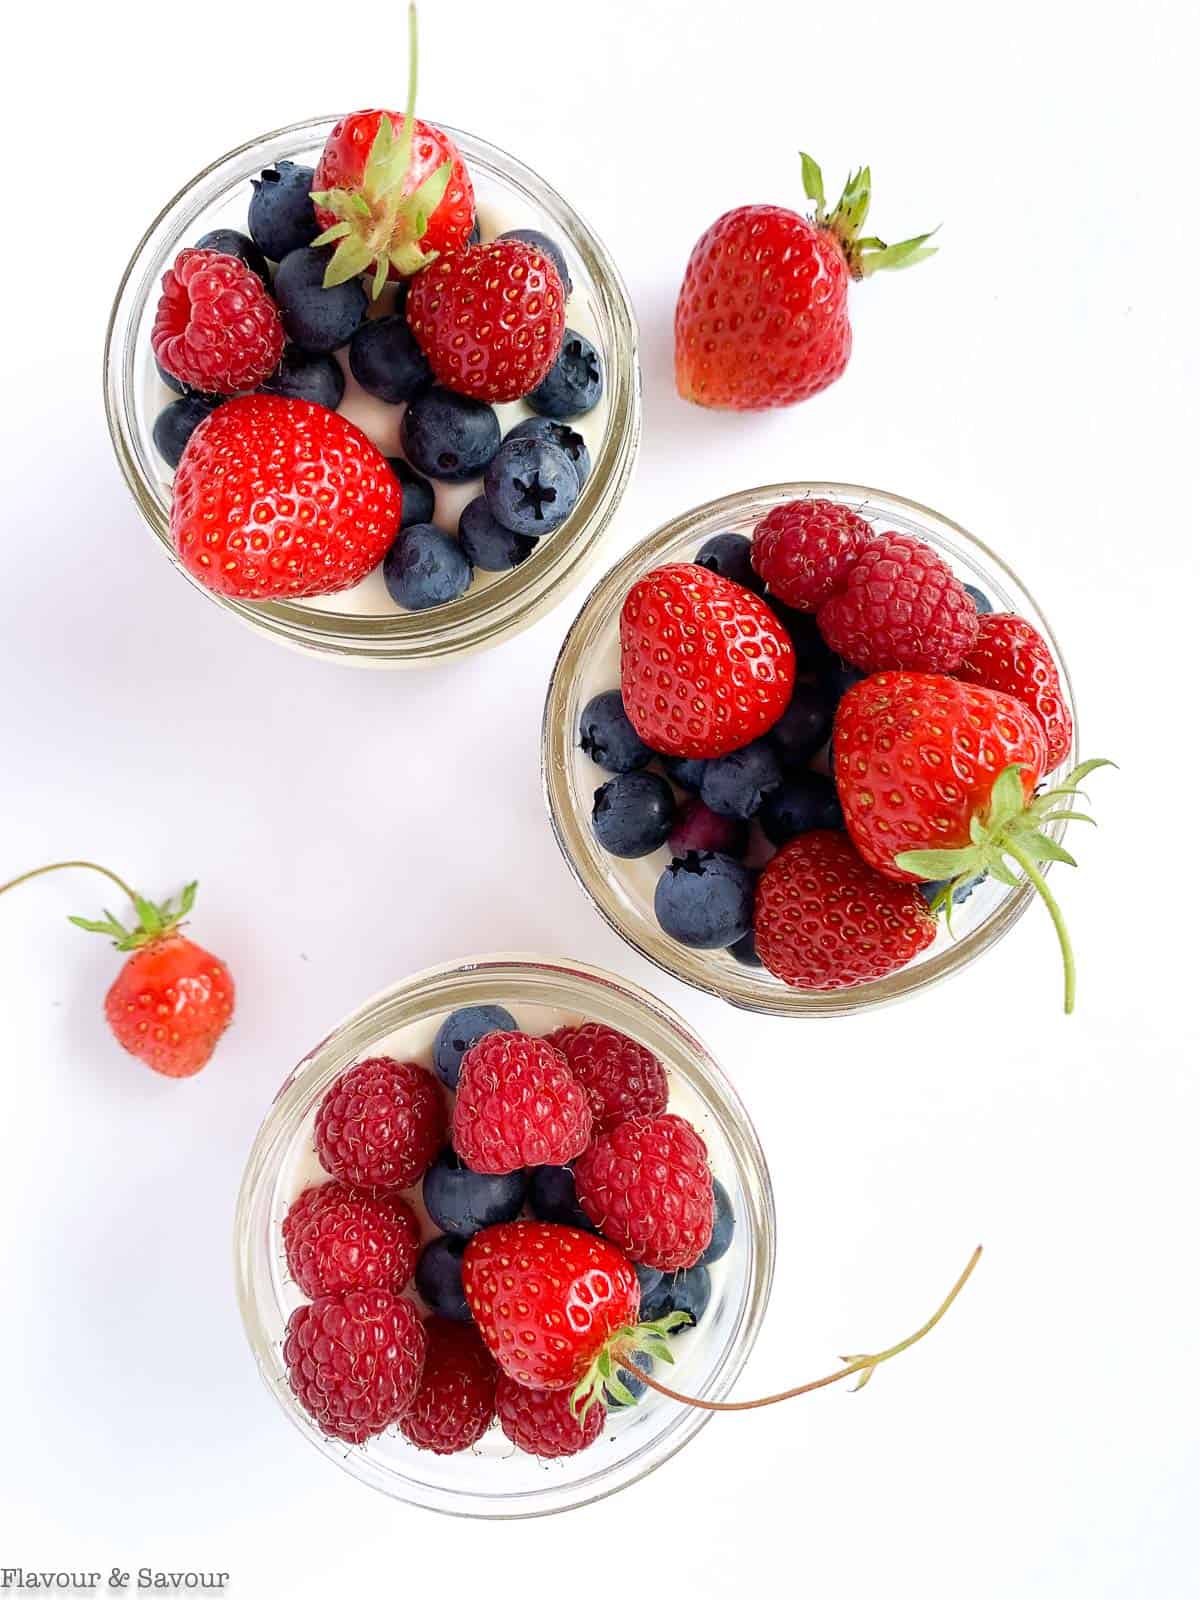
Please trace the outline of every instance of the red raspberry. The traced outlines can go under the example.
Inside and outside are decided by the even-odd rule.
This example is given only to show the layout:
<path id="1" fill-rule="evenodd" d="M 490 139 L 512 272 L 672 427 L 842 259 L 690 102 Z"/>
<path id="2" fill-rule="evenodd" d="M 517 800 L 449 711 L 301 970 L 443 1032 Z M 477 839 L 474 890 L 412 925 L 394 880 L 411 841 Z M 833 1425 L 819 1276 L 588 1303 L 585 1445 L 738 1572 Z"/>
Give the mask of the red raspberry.
<path id="1" fill-rule="evenodd" d="M 848 572 L 876 535 L 869 522 L 842 504 L 822 498 L 796 500 L 773 508 L 755 527 L 752 538 L 752 564 L 772 594 L 799 611 L 814 612 L 844 585 Z"/>
<path id="2" fill-rule="evenodd" d="M 486 1432 L 494 1417 L 498 1369 L 474 1326 L 433 1316 L 424 1326 L 429 1344 L 421 1382 L 414 1401 L 400 1421 L 400 1430 L 416 1447 L 446 1456 L 469 1448 Z"/>
<path id="3" fill-rule="evenodd" d="M 754 923 L 755 947 L 767 970 L 793 988 L 834 991 L 887 975 L 906 965 L 935 938 L 936 922 L 915 883 L 893 882 L 866 864 L 843 832 L 812 830 L 788 842 L 767 864 L 757 886 Z"/>
<path id="4" fill-rule="evenodd" d="M 694 1266 L 711 1242 L 714 1206 L 712 1178 L 708 1167 L 706 1146 L 697 1131 L 679 1115 L 667 1114 L 625 1122 L 595 1140 L 575 1164 L 578 1201 L 593 1224 L 635 1262 L 667 1272 Z"/>
<path id="5" fill-rule="evenodd" d="M 313 1300 L 330 1293 L 380 1287 L 398 1293 L 412 1278 L 420 1248 L 420 1227 L 413 1209 L 398 1196 L 357 1190 L 336 1181 L 309 1187 L 292 1202 L 281 1227 L 289 1271 L 303 1293 Z"/>
<path id="6" fill-rule="evenodd" d="M 417 1182 L 434 1160 L 444 1140 L 447 1118 L 444 1096 L 433 1075 L 417 1064 L 381 1057 L 365 1060 L 341 1075 L 325 1094 L 316 1117 L 314 1143 L 322 1166 L 334 1177 L 355 1186 L 406 1189 Z"/>
<path id="7" fill-rule="evenodd" d="M 211 250 L 184 249 L 164 275 L 151 338 L 153 354 L 165 370 L 180 381 L 206 393 L 231 394 L 255 388 L 275 370 L 283 351 L 284 337 L 280 313 L 258 276 L 238 258 Z"/>
<path id="8" fill-rule="evenodd" d="M 1072 718 L 1063 693 L 1060 678 L 1051 650 L 1036 628 L 1022 618 L 1009 612 L 980 616 L 978 637 L 972 649 L 954 675 L 959 679 L 1005 693 L 1025 704 L 1037 716 L 1045 732 L 1047 745 L 1046 772 L 1053 771 L 1069 754 L 1073 730 Z"/>
<path id="9" fill-rule="evenodd" d="M 527 1166 L 568 1164 L 586 1148 L 592 1132 L 592 1117 L 584 1091 L 569 1070 L 564 1055 L 545 1040 L 516 1032 L 497 1032 L 484 1036 L 464 1055 L 452 1121 L 452 1145 L 466 1166 L 481 1174 L 503 1174 Z"/>
<path id="10" fill-rule="evenodd" d="M 850 663 L 871 672 L 895 668 L 943 674 L 955 671 L 970 651 L 978 634 L 979 618 L 972 600 L 946 563 L 925 542 L 900 533 L 887 533 L 873 541 L 850 570 L 845 588 L 820 606 L 817 618 L 820 632 L 831 649 Z"/>
<path id="11" fill-rule="evenodd" d="M 603 1430 L 605 1411 L 603 1406 L 593 1406 L 578 1418 L 571 1414 L 571 1390 L 563 1389 L 549 1391 L 530 1388 L 502 1374 L 497 1385 L 496 1404 L 502 1430 L 511 1441 L 528 1454 L 545 1459 L 551 1459 L 573 1455 L 595 1442 Z"/>
<path id="12" fill-rule="evenodd" d="M 303 1406 L 326 1433 L 356 1444 L 390 1426 L 410 1407 L 417 1393 L 426 1353 L 426 1332 L 412 1302 L 380 1288 L 325 1296 L 292 1312 L 285 1333 L 283 1353 L 292 1389 Z"/>
<path id="13" fill-rule="evenodd" d="M 634 1116 L 652 1116 L 667 1110 L 669 1092 L 665 1068 L 649 1050 L 611 1027 L 590 1022 L 581 1026 L 560 1028 L 547 1036 L 547 1042 L 562 1052 L 573 1076 L 583 1087 L 591 1109 L 594 1132 L 604 1132 Z"/>

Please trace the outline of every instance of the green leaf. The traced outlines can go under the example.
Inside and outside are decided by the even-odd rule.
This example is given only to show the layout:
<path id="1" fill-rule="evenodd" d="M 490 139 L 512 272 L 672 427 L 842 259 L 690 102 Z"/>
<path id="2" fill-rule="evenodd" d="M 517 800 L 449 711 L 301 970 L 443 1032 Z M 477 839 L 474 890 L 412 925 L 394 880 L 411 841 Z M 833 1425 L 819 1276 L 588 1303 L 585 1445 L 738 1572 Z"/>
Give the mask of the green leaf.
<path id="1" fill-rule="evenodd" d="M 1076 859 L 1057 842 L 1045 835 L 1036 833 L 1021 835 L 1021 847 L 1027 855 L 1038 861 L 1058 861 L 1074 867 L 1078 865 Z"/>
<path id="2" fill-rule="evenodd" d="M 363 272 L 372 262 L 373 257 L 369 247 L 360 237 L 346 237 L 337 247 L 326 269 L 323 279 L 323 287 L 328 289 L 349 281 Z"/>
<path id="3" fill-rule="evenodd" d="M 999 829 L 1023 812 L 1026 806 L 1024 787 L 1021 774 L 1024 769 L 1020 764 L 1014 763 L 1006 767 L 999 775 L 993 784 L 989 800 L 988 827 L 994 830 Z"/>
<path id="4" fill-rule="evenodd" d="M 382 293 L 387 283 L 389 274 L 389 262 L 386 254 L 381 254 L 376 261 L 371 290 L 372 299 L 378 299 Z"/>
<path id="5" fill-rule="evenodd" d="M 806 197 L 816 205 L 818 218 L 824 214 L 826 202 L 822 171 L 816 161 L 805 152 L 801 152 L 802 180 Z"/>
<path id="6" fill-rule="evenodd" d="M 937 253 L 937 247 L 927 247 L 927 242 L 939 230 L 935 228 L 926 233 L 890 246 L 876 247 L 879 241 L 863 241 L 871 247 L 864 249 L 859 257 L 859 270 L 864 277 L 881 270 L 898 270 L 918 264 Z"/>
<path id="7" fill-rule="evenodd" d="M 199 882 L 194 880 L 185 886 L 181 896 L 179 916 L 186 916 L 194 907 Z"/>
<path id="8" fill-rule="evenodd" d="M 607 1382 L 606 1389 L 609 1396 L 622 1405 L 636 1405 L 637 1401 L 625 1383 L 622 1375 L 624 1368 Z"/>
<path id="9" fill-rule="evenodd" d="M 995 860 L 990 865 L 989 869 L 990 875 L 1002 883 L 1009 887 L 1015 888 L 1019 886 L 1019 880 L 1013 872 L 1003 860 Z"/>
<path id="10" fill-rule="evenodd" d="M 113 937 L 124 937 L 126 930 L 109 916 L 103 921 L 86 919 L 78 916 L 69 916 L 67 920 L 72 924 L 86 931 L 103 934 Z"/>
<path id="11" fill-rule="evenodd" d="M 897 854 L 894 860 L 897 868 L 923 879 L 934 881 L 956 876 L 969 870 L 977 870 L 980 852 L 971 846 L 957 849 L 941 849 L 905 851 Z"/>
<path id="12" fill-rule="evenodd" d="M 452 175 L 453 163 L 447 160 L 422 182 L 411 197 L 410 203 L 414 217 L 412 236 L 418 243 L 423 236 L 429 219 L 443 199 Z"/>
<path id="13" fill-rule="evenodd" d="M 869 167 L 862 167 L 848 178 L 837 206 L 833 221 L 834 229 L 842 240 L 848 244 L 855 240 L 860 232 L 869 209 L 871 194 L 871 176 Z"/>
<path id="14" fill-rule="evenodd" d="M 329 227 L 310 243 L 314 249 L 333 243 L 349 235 L 352 231 L 352 225 L 349 221 L 343 220 Z"/>

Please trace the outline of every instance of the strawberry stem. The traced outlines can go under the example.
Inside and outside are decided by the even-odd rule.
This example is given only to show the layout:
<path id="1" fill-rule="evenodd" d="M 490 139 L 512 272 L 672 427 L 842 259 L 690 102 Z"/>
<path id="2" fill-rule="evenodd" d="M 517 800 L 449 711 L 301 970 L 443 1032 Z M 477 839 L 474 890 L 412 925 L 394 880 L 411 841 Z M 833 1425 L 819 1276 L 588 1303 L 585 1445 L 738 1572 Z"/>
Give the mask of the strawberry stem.
<path id="1" fill-rule="evenodd" d="M 113 883 L 136 905 L 138 897 L 135 891 L 117 875 L 102 865 L 86 860 L 68 860 L 48 864 L 29 871 L 0 886 L 0 894 L 42 875 L 61 870 L 75 868 L 91 870 L 101 874 Z"/>
<path id="2" fill-rule="evenodd" d="M 730 1402 L 710 1401 L 682 1394 L 670 1388 L 639 1368 L 621 1352 L 616 1353 L 615 1360 L 638 1380 L 665 1397 L 693 1407 L 713 1412 L 734 1412 L 762 1408 L 832 1385 L 856 1374 L 862 1374 L 854 1390 L 862 1388 L 880 1365 L 913 1346 L 922 1339 L 940 1322 L 963 1288 L 977 1265 L 982 1252 L 982 1245 L 976 1247 L 963 1271 L 939 1307 L 922 1326 L 906 1338 L 878 1353 L 841 1358 L 844 1363 L 839 1369 L 820 1378 L 776 1394 L 748 1401 Z"/>
<path id="3" fill-rule="evenodd" d="M 110 937 L 118 950 L 132 951 L 174 933 L 194 905 L 197 885 L 194 881 L 185 885 L 177 905 L 169 898 L 160 904 L 149 901 L 108 868 L 88 860 L 69 860 L 48 864 L 29 871 L 0 886 L 0 894 L 42 875 L 61 870 L 76 868 L 94 871 L 109 879 L 132 903 L 137 919 L 136 927 L 128 928 L 106 910 L 101 921 L 72 916 L 67 919 L 75 926 Z"/>
<path id="4" fill-rule="evenodd" d="M 1027 878 L 1048 909 L 1056 931 L 1062 955 L 1064 971 L 1064 1012 L 1069 1015 L 1074 1011 L 1076 988 L 1076 968 L 1072 945 L 1064 916 L 1042 873 L 1030 855 L 1011 838 L 1006 841 L 1005 849 L 1021 867 Z"/>

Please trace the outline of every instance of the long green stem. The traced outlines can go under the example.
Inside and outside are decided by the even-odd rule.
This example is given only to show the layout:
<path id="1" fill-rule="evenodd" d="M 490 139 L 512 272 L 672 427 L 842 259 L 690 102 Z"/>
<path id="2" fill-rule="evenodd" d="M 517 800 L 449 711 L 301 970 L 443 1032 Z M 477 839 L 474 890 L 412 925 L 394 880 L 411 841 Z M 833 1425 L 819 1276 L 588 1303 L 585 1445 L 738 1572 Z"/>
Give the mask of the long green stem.
<path id="1" fill-rule="evenodd" d="M 0 886 L 0 894 L 42 875 L 61 870 L 75 868 L 91 870 L 101 874 L 117 886 L 132 902 L 136 903 L 137 897 L 134 891 L 117 875 L 110 870 L 96 863 L 86 860 L 68 860 L 48 864 L 29 871 Z"/>
<path id="2" fill-rule="evenodd" d="M 780 1393 L 753 1400 L 737 1402 L 716 1402 L 684 1395 L 666 1386 L 617 1353 L 615 1358 L 621 1366 L 642 1383 L 666 1397 L 693 1407 L 715 1412 L 744 1411 L 768 1406 L 806 1394 L 841 1381 L 858 1373 L 864 1374 L 857 1387 L 862 1387 L 878 1366 L 909 1348 L 925 1337 L 944 1316 L 970 1277 L 981 1256 L 983 1246 L 977 1246 L 966 1266 L 949 1293 L 934 1314 L 914 1333 L 878 1354 L 843 1358 L 845 1364 L 835 1372 Z"/>
<path id="3" fill-rule="evenodd" d="M 1005 840 L 1004 849 L 1021 867 L 1030 883 L 1046 905 L 1052 919 L 1059 941 L 1064 966 L 1064 1012 L 1069 1015 L 1074 1009 L 1076 989 L 1076 966 L 1071 941 L 1064 917 L 1040 869 L 1024 849 L 1010 839 Z"/>

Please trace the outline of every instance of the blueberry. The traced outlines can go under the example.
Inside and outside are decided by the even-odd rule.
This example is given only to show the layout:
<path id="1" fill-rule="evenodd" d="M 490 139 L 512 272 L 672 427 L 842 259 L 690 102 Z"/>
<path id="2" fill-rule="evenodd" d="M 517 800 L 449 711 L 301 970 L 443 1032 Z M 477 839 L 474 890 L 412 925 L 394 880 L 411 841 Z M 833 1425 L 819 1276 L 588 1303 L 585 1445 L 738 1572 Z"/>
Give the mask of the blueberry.
<path id="1" fill-rule="evenodd" d="M 699 791 L 707 761 L 702 759 L 679 757 L 663 757 L 663 766 L 669 778 L 680 787 L 695 792 Z"/>
<path id="2" fill-rule="evenodd" d="M 663 1278 L 663 1274 L 659 1269 L 631 1261 L 630 1263 L 638 1279 L 640 1299 L 644 1299 L 657 1289 Z"/>
<path id="3" fill-rule="evenodd" d="M 592 813 L 593 830 L 599 843 L 610 854 L 629 859 L 645 856 L 662 846 L 670 833 L 674 816 L 674 798 L 668 782 L 655 774 L 638 770 L 617 775 L 595 791 Z"/>
<path id="4" fill-rule="evenodd" d="M 590 455 L 584 437 L 566 423 L 547 417 L 533 417 L 524 420 L 511 429 L 506 436 L 506 440 L 529 437 L 542 439 L 555 445 L 567 455 L 575 468 L 581 489 L 591 471 Z"/>
<path id="5" fill-rule="evenodd" d="M 623 1399 L 609 1387 L 613 1379 L 606 1381 L 602 1387 L 602 1397 L 607 1410 L 628 1409 L 629 1405 L 638 1401 L 646 1391 L 647 1385 L 622 1366 L 618 1366 L 615 1374 L 632 1400 Z M 651 1373 L 654 1364 L 652 1356 L 646 1350 L 635 1350 L 629 1358 L 643 1373 Z"/>
<path id="6" fill-rule="evenodd" d="M 546 378 L 526 398 L 528 405 L 538 414 L 561 419 L 577 417 L 589 411 L 598 403 L 603 391 L 602 360 L 593 344 L 581 334 L 568 328 L 558 355 Z"/>
<path id="7" fill-rule="evenodd" d="M 288 345 L 285 349 L 279 367 L 260 387 L 263 392 L 316 403 L 336 412 L 344 396 L 345 382 L 343 371 L 336 359 L 330 354 L 305 351 L 294 345 Z"/>
<path id="8" fill-rule="evenodd" d="M 821 670 L 821 681 L 831 704 L 835 707 L 848 690 L 869 675 L 865 671 L 846 662 L 839 657 L 831 654 Z"/>
<path id="9" fill-rule="evenodd" d="M 566 519 L 578 498 L 580 481 L 569 457 L 555 445 L 543 439 L 526 437 L 506 440 L 500 447 L 487 469 L 484 480 L 484 490 L 489 508 L 496 520 L 516 533 L 537 537 L 554 530 Z"/>
<path id="10" fill-rule="evenodd" d="M 432 371 L 403 314 L 397 314 L 366 321 L 356 329 L 350 342 L 349 363 L 352 374 L 366 392 L 383 401 L 395 404 L 407 401 L 433 382 Z"/>
<path id="11" fill-rule="evenodd" d="M 696 1265 L 665 1278 L 659 1287 L 642 1305 L 641 1316 L 642 1321 L 655 1321 L 675 1311 L 685 1313 L 690 1320 L 672 1329 L 672 1334 L 682 1332 L 687 1327 L 696 1325 L 705 1314 L 711 1297 L 711 1280 L 707 1268 L 702 1265 Z"/>
<path id="12" fill-rule="evenodd" d="M 668 840 L 668 846 L 673 856 L 683 856 L 689 851 L 713 851 L 740 857 L 745 851 L 748 840 L 748 826 L 744 821 L 712 812 L 699 797 L 690 797 L 680 808 Z"/>
<path id="13" fill-rule="evenodd" d="M 514 1220 L 522 1210 L 525 1198 L 526 1178 L 524 1170 L 498 1175 L 479 1174 L 466 1167 L 452 1149 L 446 1146 L 426 1173 L 422 1182 L 422 1197 L 432 1222 L 446 1233 L 466 1238 L 486 1227 Z"/>
<path id="14" fill-rule="evenodd" d="M 528 243 L 548 257 L 555 267 L 562 285 L 565 299 L 574 291 L 563 249 L 555 241 L 536 229 L 520 228 L 510 230 L 498 236 L 499 239 L 516 239 Z"/>
<path id="15" fill-rule="evenodd" d="M 755 879 L 754 872 L 729 856 L 711 852 L 692 852 L 671 862 L 662 874 L 655 891 L 654 908 L 659 923 L 668 935 L 691 947 L 706 949 L 726 948 L 739 940 L 752 927 Z"/>
<path id="16" fill-rule="evenodd" d="M 798 671 L 819 671 L 828 666 L 834 659 L 819 631 L 815 615 L 798 611 L 782 603 L 777 597 L 767 594 L 764 598 L 792 642 Z"/>
<path id="17" fill-rule="evenodd" d="M 405 409 L 402 426 L 402 443 L 409 461 L 421 472 L 435 479 L 452 482 L 462 482 L 481 475 L 500 446 L 500 427 L 495 412 L 486 404 L 435 385 L 417 395 Z"/>
<path id="18" fill-rule="evenodd" d="M 574 1173 L 570 1166 L 539 1166 L 530 1169 L 528 1197 L 530 1208 L 535 1218 L 592 1233 L 598 1232 L 578 1203 Z"/>
<path id="19" fill-rule="evenodd" d="M 489 1033 L 519 1031 L 514 1017 L 503 1007 L 494 1003 L 460 1008 L 449 1014 L 438 1029 L 433 1048 L 433 1061 L 436 1074 L 447 1087 L 456 1090 L 463 1056 L 472 1046 Z"/>
<path id="20" fill-rule="evenodd" d="M 713 1228 L 710 1243 L 696 1265 L 706 1267 L 721 1259 L 727 1252 L 731 1244 L 734 1230 L 734 1218 L 731 1198 L 722 1183 L 714 1177 L 713 1184 L 714 1208 Z"/>
<path id="21" fill-rule="evenodd" d="M 456 540 L 431 524 L 419 523 L 403 529 L 384 557 L 383 576 L 389 595 L 402 608 L 412 611 L 430 609 L 461 597 L 470 585 L 472 574 L 470 561 Z"/>
<path id="22" fill-rule="evenodd" d="M 772 844 L 781 846 L 798 835 L 814 829 L 841 829 L 844 825 L 842 809 L 834 781 L 824 775 L 801 770 L 788 777 L 781 788 L 771 795 L 764 804 L 759 819 L 763 832 Z"/>
<path id="23" fill-rule="evenodd" d="M 153 441 L 158 452 L 172 468 L 177 466 L 186 445 L 196 427 L 210 415 L 221 401 L 198 395 L 186 395 L 169 403 L 157 416 L 153 429 Z"/>
<path id="24" fill-rule="evenodd" d="M 964 584 L 964 589 L 973 602 L 978 613 L 985 614 L 993 612 L 994 608 L 992 603 L 982 590 L 972 584 Z"/>
<path id="25" fill-rule="evenodd" d="M 267 168 L 252 183 L 253 192 L 248 213 L 248 226 L 254 242 L 270 260 L 280 262 L 290 253 L 309 246 L 321 231 L 311 199 L 314 169 L 281 160 L 275 167 Z"/>
<path id="26" fill-rule="evenodd" d="M 580 748 L 598 765 L 610 772 L 624 773 L 643 768 L 653 758 L 654 752 L 639 737 L 625 710 L 620 690 L 614 689 L 596 695 L 585 706 L 580 719 Z"/>
<path id="27" fill-rule="evenodd" d="M 461 514 L 458 527 L 459 542 L 475 566 L 487 571 L 507 571 L 519 566 L 537 547 L 537 539 L 507 529 L 495 520 L 483 495 L 468 503 Z"/>
<path id="28" fill-rule="evenodd" d="M 781 786 L 782 780 L 780 764 L 770 743 L 764 737 L 728 755 L 708 762 L 701 783 L 701 798 L 708 808 L 723 816 L 747 819 L 755 815 L 767 797 Z"/>
<path id="29" fill-rule="evenodd" d="M 330 253 L 328 249 L 315 250 L 306 247 L 287 254 L 278 266 L 275 281 L 275 294 L 282 313 L 284 329 L 293 343 L 310 352 L 327 353 L 345 345 L 363 320 L 367 306 L 367 294 L 360 279 L 353 279 L 330 289 L 323 288 L 323 279 Z"/>
<path id="30" fill-rule="evenodd" d="M 762 967 L 762 962 L 757 952 L 754 930 L 752 926 L 742 937 L 729 946 L 729 954 L 742 965 L 749 967 Z"/>
<path id="31" fill-rule="evenodd" d="M 725 531 L 711 537 L 700 548 L 693 559 L 695 563 L 736 583 L 758 595 L 762 595 L 765 587 L 751 564 L 751 541 L 743 535 Z"/>
<path id="32" fill-rule="evenodd" d="M 952 905 L 960 905 L 966 902 L 974 891 L 984 880 L 986 873 L 981 873 L 970 878 L 953 891 Z M 929 905 L 951 880 L 934 880 L 918 883 L 918 889 Z"/>
<path id="33" fill-rule="evenodd" d="M 804 767 L 828 741 L 832 730 L 834 708 L 831 704 L 828 689 L 821 683 L 797 682 L 787 709 L 766 735 L 784 772 Z"/>
<path id="34" fill-rule="evenodd" d="M 443 1235 L 432 1240 L 425 1246 L 418 1261 L 415 1274 L 415 1286 L 422 1299 L 434 1314 L 459 1322 L 469 1322 L 473 1319 L 467 1304 L 462 1282 L 462 1260 L 467 1240 L 450 1235 Z"/>
<path id="35" fill-rule="evenodd" d="M 435 492 L 428 480 L 416 473 L 402 457 L 387 457 L 388 463 L 401 486 L 402 496 L 401 528 L 406 528 L 415 524 L 432 522 L 435 511 Z"/>
<path id="36" fill-rule="evenodd" d="M 209 250 L 231 255 L 240 260 L 260 278 L 267 290 L 271 291 L 271 279 L 267 259 L 252 239 L 233 229 L 219 228 L 210 231 L 197 241 L 194 248 Z"/>

